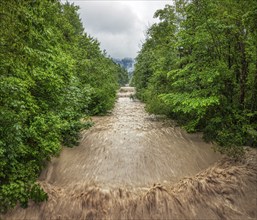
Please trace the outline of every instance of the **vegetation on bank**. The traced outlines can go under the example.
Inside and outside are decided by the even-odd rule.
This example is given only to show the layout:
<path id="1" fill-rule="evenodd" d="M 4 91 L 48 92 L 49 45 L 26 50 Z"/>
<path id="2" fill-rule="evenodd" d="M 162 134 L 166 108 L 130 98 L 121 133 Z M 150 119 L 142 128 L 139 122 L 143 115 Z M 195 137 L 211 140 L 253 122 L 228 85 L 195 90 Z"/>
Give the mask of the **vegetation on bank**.
<path id="1" fill-rule="evenodd" d="M 157 114 L 164 114 L 178 121 L 189 132 L 203 131 L 205 140 L 214 141 L 220 145 L 219 150 L 233 156 L 240 154 L 243 145 L 257 146 L 257 1 L 253 0 L 243 1 L 219 0 L 215 1 L 209 0 L 176 0 L 174 6 L 167 5 L 164 9 L 156 11 L 155 16 L 160 19 L 160 23 L 152 25 L 148 30 L 146 40 L 136 60 L 133 82 L 137 89 L 137 97 L 147 103 L 146 107 L 149 112 Z"/>
<path id="2" fill-rule="evenodd" d="M 45 0 L 36 1 L 32 0 L 23 1 L 11 0 L 0 2 L 0 20 L 1 24 L 0 45 L 0 163 L 0 212 L 4 212 L 18 203 L 26 208 L 28 200 L 41 201 L 48 197 L 35 182 L 47 160 L 59 153 L 62 145 L 69 146 L 76 144 L 80 129 L 89 127 L 90 123 L 82 123 L 80 119 L 89 115 L 104 114 L 113 107 L 119 82 L 125 84 L 127 73 L 101 52 L 98 41 L 86 34 L 78 15 L 78 7 L 67 3 L 62 5 L 58 0 L 49 1 Z"/>

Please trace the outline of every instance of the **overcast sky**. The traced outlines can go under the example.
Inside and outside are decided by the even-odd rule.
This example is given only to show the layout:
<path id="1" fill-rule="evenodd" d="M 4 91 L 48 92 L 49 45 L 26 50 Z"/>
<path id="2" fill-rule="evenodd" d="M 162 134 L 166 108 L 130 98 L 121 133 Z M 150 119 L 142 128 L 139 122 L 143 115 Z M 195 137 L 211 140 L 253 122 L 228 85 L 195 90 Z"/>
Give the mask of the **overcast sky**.
<path id="1" fill-rule="evenodd" d="M 172 4 L 172 0 L 155 0 L 157 1 L 149 0 L 142 1 L 134 0 L 111 0 L 113 1 L 103 0 L 99 1 L 93 0 L 69 0 L 69 2 L 73 2 L 80 7 L 79 12 L 86 32 L 100 41 L 102 50 L 106 49 L 107 54 L 115 58 L 119 58 L 130 57 L 135 58 L 145 37 L 145 32 L 149 26 L 158 20 L 153 18 L 154 12 L 159 9 L 164 8 L 166 4 Z"/>

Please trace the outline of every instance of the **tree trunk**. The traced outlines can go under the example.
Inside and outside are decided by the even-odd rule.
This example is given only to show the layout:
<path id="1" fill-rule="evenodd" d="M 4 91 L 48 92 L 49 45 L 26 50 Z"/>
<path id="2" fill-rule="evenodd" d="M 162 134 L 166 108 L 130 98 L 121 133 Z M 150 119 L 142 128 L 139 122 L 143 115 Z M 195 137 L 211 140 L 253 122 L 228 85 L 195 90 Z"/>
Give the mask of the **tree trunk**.
<path id="1" fill-rule="evenodd" d="M 257 46 L 256 48 L 256 54 L 255 69 L 255 76 L 254 81 L 252 94 L 252 98 L 251 103 L 252 101 L 252 106 L 251 110 L 253 111 L 257 111 Z"/>
<path id="2" fill-rule="evenodd" d="M 247 75 L 248 71 L 248 64 L 246 59 L 245 46 L 244 42 L 241 41 L 239 44 L 239 46 L 241 54 L 241 63 L 240 80 L 240 98 L 239 102 L 243 109 L 244 108 L 245 102 L 246 84 Z"/>

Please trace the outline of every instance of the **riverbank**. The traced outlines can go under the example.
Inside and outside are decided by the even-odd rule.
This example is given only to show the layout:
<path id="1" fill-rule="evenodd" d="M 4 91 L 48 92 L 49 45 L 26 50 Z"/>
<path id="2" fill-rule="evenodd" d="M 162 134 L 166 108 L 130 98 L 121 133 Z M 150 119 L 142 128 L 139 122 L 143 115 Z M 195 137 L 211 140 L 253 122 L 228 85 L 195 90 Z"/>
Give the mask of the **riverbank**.
<path id="1" fill-rule="evenodd" d="M 31 203 L 27 209 L 17 208 L 5 215 L 3 219 L 139 219 L 227 219 L 239 218 L 250 219 L 257 216 L 254 205 L 256 204 L 257 166 L 256 160 L 257 156 L 255 149 L 249 149 L 245 158 L 237 162 L 227 158 L 223 158 L 212 150 L 212 145 L 205 143 L 201 138 L 201 134 L 188 134 L 170 121 L 149 115 L 145 112 L 143 104 L 130 98 L 124 91 L 118 99 L 111 115 L 94 118 L 95 126 L 84 132 L 79 146 L 74 148 L 64 148 L 59 158 L 53 158 L 47 169 L 42 172 L 39 182 L 49 195 L 48 201 L 40 204 Z M 128 93 L 134 93 L 130 89 Z"/>

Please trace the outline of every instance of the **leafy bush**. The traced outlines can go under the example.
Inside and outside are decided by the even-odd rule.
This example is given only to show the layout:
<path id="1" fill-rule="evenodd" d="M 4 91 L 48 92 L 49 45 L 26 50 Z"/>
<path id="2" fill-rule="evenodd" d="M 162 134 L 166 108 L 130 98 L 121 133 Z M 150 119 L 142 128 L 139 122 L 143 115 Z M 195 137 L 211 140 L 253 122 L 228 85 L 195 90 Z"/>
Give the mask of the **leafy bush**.
<path id="1" fill-rule="evenodd" d="M 257 15 L 257 1 L 247 1 L 240 0 L 235 2 L 227 0 L 221 1 L 200 0 L 196 1 L 177 1 L 174 6 L 168 5 L 163 9 L 156 11 L 155 16 L 161 20 L 158 24 L 154 24 L 148 29 L 146 41 L 136 59 L 133 82 L 137 90 L 137 97 L 146 103 L 147 110 L 152 113 L 164 114 L 176 120 L 189 132 L 203 131 L 205 139 L 219 144 L 219 150 L 232 156 L 241 155 L 243 145 L 257 146 L 257 118 L 256 114 L 257 108 L 257 25 L 256 21 Z"/>
<path id="2" fill-rule="evenodd" d="M 42 169 L 50 158 L 59 154 L 62 145 L 71 146 L 78 143 L 79 134 L 81 130 L 91 126 L 92 122 L 80 120 L 90 114 L 101 114 L 112 108 L 115 98 L 115 94 L 118 84 L 119 77 L 123 77 L 122 69 L 102 53 L 98 42 L 85 33 L 77 12 L 78 7 L 68 3 L 62 4 L 56 0 L 51 1 L 45 0 L 36 1 L 32 0 L 24 1 L 9 0 L 1 2 L 1 12 L 0 16 L 1 26 L 0 43 L 0 69 L 1 73 L 0 80 L 0 211 L 4 212 L 18 203 L 26 208 L 28 200 L 32 199 L 37 202 L 47 199 L 47 195 L 43 191 L 35 182 Z"/>

